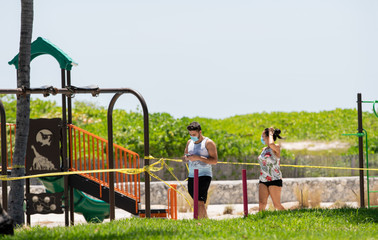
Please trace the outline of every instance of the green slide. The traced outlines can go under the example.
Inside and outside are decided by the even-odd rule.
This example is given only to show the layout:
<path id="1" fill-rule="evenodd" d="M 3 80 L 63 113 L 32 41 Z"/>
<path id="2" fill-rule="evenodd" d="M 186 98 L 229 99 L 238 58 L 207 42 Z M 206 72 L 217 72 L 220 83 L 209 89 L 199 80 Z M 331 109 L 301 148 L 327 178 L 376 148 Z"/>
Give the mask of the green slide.
<path id="1" fill-rule="evenodd" d="M 82 214 L 87 222 L 102 222 L 104 219 L 109 217 L 109 204 L 101 200 L 94 199 L 89 197 L 82 192 L 74 188 L 73 190 L 74 200 L 74 211 L 78 213 Z M 39 178 L 45 187 L 47 193 L 64 192 L 64 177 L 60 176 L 58 177 L 47 177 Z"/>

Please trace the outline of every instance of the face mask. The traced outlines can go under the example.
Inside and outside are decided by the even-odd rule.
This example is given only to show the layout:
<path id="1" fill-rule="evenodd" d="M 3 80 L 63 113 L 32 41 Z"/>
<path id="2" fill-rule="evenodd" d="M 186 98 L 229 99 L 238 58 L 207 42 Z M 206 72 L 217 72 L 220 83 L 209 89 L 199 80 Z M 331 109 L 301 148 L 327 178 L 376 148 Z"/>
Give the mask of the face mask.
<path id="1" fill-rule="evenodd" d="M 261 137 L 261 141 L 264 146 L 265 144 L 265 142 L 262 136 Z"/>
<path id="2" fill-rule="evenodd" d="M 199 140 L 199 138 L 197 137 L 190 136 L 193 141 L 195 142 Z"/>

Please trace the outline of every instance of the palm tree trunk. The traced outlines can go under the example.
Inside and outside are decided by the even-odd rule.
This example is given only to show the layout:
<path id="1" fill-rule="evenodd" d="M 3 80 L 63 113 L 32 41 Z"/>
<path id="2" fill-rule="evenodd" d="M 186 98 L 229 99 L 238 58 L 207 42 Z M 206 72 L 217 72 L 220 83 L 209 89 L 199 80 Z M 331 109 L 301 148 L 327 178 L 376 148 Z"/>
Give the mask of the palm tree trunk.
<path id="1" fill-rule="evenodd" d="M 33 22 L 33 0 L 21 0 L 21 27 L 20 38 L 19 61 L 19 66 L 17 72 L 17 88 L 26 87 L 30 87 L 30 67 L 31 45 Z M 30 96 L 20 96 L 17 101 L 16 131 L 15 146 L 11 176 L 14 177 L 23 176 L 25 173 L 25 160 L 29 128 L 30 106 Z M 13 219 L 15 225 L 22 225 L 25 223 L 23 207 L 24 199 L 24 180 L 16 180 L 10 182 L 9 207 L 9 214 Z"/>

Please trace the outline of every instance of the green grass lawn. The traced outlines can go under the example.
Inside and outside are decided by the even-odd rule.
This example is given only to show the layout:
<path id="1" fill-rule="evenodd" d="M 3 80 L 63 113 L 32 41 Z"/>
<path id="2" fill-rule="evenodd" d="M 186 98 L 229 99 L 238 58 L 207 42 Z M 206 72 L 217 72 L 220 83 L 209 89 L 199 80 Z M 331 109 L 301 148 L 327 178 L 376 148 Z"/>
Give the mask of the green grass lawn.
<path id="1" fill-rule="evenodd" d="M 16 230 L 14 236 L 4 236 L 0 239 L 73 239 L 77 240 L 82 239 L 378 239 L 378 209 L 336 209 L 332 210 L 324 209 L 310 209 L 312 210 L 279 211 L 267 211 L 252 215 L 247 218 L 240 217 L 240 218 L 220 220 L 182 220 L 152 219 L 144 219 L 134 218 L 99 224 L 86 224 L 69 227 L 60 227 L 50 228 L 44 227 L 20 228 Z"/>

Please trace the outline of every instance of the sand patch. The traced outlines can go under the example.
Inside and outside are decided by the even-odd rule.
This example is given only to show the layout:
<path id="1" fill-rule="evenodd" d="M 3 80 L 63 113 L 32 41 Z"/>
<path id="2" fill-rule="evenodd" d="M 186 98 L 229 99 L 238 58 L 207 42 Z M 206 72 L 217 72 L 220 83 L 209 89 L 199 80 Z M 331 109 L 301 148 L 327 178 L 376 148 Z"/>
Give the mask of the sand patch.
<path id="1" fill-rule="evenodd" d="M 281 142 L 282 149 L 283 148 L 289 150 L 302 150 L 306 149 L 310 151 L 317 151 L 335 149 L 342 149 L 349 148 L 350 144 L 345 142 L 337 141 L 330 142 L 310 141 L 304 141 L 302 142 Z"/>

